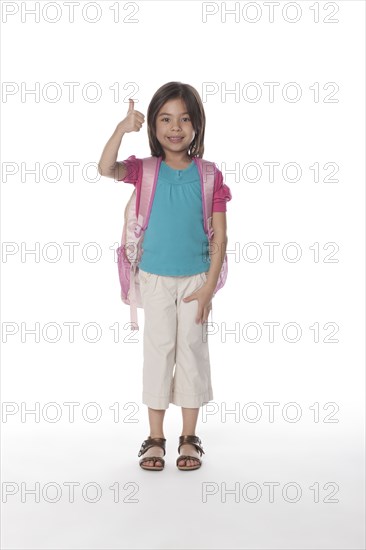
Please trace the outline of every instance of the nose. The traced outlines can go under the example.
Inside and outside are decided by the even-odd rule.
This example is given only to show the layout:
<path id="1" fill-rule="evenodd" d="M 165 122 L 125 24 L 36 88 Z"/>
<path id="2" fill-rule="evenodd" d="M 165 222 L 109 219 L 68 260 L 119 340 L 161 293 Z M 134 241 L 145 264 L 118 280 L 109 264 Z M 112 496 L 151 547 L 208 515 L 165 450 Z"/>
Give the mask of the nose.
<path id="1" fill-rule="evenodd" d="M 179 123 L 180 122 L 173 122 L 171 128 L 171 130 L 177 130 L 181 131 L 181 127 Z"/>

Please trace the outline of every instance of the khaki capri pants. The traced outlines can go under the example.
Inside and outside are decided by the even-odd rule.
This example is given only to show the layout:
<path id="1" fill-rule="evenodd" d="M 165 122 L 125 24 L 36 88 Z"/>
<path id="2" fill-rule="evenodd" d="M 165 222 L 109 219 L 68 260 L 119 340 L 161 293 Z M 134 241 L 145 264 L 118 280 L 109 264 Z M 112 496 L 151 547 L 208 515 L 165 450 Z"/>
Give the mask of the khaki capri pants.
<path id="1" fill-rule="evenodd" d="M 142 401 L 149 407 L 155 409 L 167 409 L 170 403 L 183 407 L 196 408 L 213 399 L 208 342 L 205 324 L 195 322 L 199 301 L 182 302 L 183 297 L 187 297 L 205 284 L 208 275 L 204 272 L 189 276 L 165 276 L 153 274 L 139 269 L 140 292 L 145 318 L 143 340 L 143 384 Z"/>

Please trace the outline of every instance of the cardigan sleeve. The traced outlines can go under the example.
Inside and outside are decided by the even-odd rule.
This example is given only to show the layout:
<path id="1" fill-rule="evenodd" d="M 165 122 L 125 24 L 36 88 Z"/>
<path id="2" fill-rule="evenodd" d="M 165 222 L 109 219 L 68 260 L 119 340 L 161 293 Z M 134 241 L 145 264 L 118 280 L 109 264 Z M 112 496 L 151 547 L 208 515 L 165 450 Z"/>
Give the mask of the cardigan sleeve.
<path id="1" fill-rule="evenodd" d="M 140 165 L 139 159 L 137 159 L 135 155 L 131 155 L 126 159 L 122 161 L 125 166 L 126 166 L 127 170 L 126 176 L 122 179 L 121 179 L 117 181 L 122 181 L 136 185 L 139 179 Z"/>
<path id="2" fill-rule="evenodd" d="M 226 212 L 227 208 L 226 203 L 232 199 L 231 189 L 223 182 L 223 176 L 221 171 L 215 166 L 216 170 L 216 174 L 214 188 L 213 199 L 213 203 L 212 212 Z"/>

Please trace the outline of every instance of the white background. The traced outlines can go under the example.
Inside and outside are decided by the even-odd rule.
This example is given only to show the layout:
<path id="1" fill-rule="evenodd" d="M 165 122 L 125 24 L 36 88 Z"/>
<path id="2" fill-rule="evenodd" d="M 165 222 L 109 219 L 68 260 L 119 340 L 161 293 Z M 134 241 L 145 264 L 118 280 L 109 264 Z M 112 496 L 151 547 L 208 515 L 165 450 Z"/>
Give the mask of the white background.
<path id="1" fill-rule="evenodd" d="M 287 2 L 280 2 L 270 23 L 267 3 L 256 2 L 258 22 L 245 21 L 242 11 L 247 2 L 237 2 L 238 16 L 224 19 L 225 3 L 210 3 L 217 12 L 204 22 L 202 2 L 171 2 L 97 2 L 101 17 L 94 24 L 81 15 L 88 3 L 80 1 L 72 23 L 65 3 L 57 3 L 60 19 L 54 23 L 46 21 L 45 2 L 39 2 L 40 20 L 21 11 L 34 8 L 35 2 L 2 2 L 2 37 L 2 393 L 3 409 L 13 413 L 2 417 L 2 547 L 8 549 L 146 549 L 151 548 L 252 549 L 364 549 L 364 188 L 365 2 L 296 2 L 300 20 L 291 23 L 296 11 Z M 205 450 L 202 469 L 188 473 L 176 470 L 175 463 L 181 426 L 181 409 L 171 404 L 167 412 L 164 429 L 167 440 L 166 468 L 160 474 L 139 469 L 137 451 L 148 434 L 147 407 L 141 403 L 143 310 L 139 310 L 140 333 L 128 330 L 129 307 L 122 303 L 114 250 L 121 240 L 124 208 L 134 186 L 98 176 L 96 167 L 105 144 L 127 112 L 129 96 L 144 115 L 153 94 L 162 84 L 174 80 L 192 84 L 202 96 L 207 119 L 204 157 L 218 164 L 234 197 L 227 205 L 229 275 L 225 286 L 214 299 L 213 320 L 217 332 L 209 337 L 214 400 L 201 410 L 197 430 Z M 146 122 L 140 132 L 124 136 L 118 158 L 149 156 Z M 103 494 L 95 504 L 82 497 L 82 488 L 88 483 L 98 484 Z M 86 342 L 81 330 L 89 323 L 97 323 L 102 333 L 98 342 Z M 286 323 L 296 323 L 301 330 L 298 342 L 285 341 L 282 331 Z M 97 243 L 103 256 L 94 263 L 81 253 L 89 243 Z M 295 162 L 301 170 L 298 181 L 285 181 L 282 168 Z M 98 402 L 103 417 L 92 423 L 95 408 L 84 419 L 80 411 L 89 402 Z M 302 256 L 293 263 L 283 253 L 288 243 L 296 243 Z M 59 484 L 61 493 L 54 503 L 55 490 L 41 494 L 47 483 Z M 69 502 L 67 482 L 77 482 L 74 503 Z M 21 415 L 21 409 L 34 409 L 37 402 L 41 412 L 37 422 L 33 414 Z M 21 487 L 40 487 L 39 503 Z M 292 487 L 285 498 L 281 492 L 287 483 L 298 484 L 298 502 Z M 59 340 L 52 343 L 56 330 L 43 331 L 48 322 L 59 325 Z M 69 422 L 67 402 L 77 403 L 74 422 Z M 57 402 L 62 418 L 52 423 L 55 410 L 44 405 Z M 295 82 L 302 95 L 293 103 L 294 86 L 285 93 L 287 84 Z M 265 163 L 279 163 L 272 182 Z M 57 242 L 62 257 L 52 263 L 55 250 L 46 245 Z M 254 86 L 245 91 L 248 83 L 255 83 L 262 96 L 252 102 Z M 77 323 L 74 342 L 70 342 L 67 324 Z M 71 263 L 66 243 L 78 243 Z M 249 181 L 255 174 L 249 162 L 262 168 L 257 181 Z M 276 403 L 274 421 L 270 423 L 268 402 Z M 119 502 L 113 502 L 113 484 L 120 484 Z M 111 408 L 119 402 L 119 422 L 114 422 Z M 65 83 L 78 83 L 73 100 Z M 271 343 L 267 323 L 278 323 Z M 206 500 L 203 495 L 206 482 L 215 490 Z M 271 503 L 267 484 L 278 483 Z M 266 243 L 277 243 L 273 262 Z M 249 322 L 261 329 L 256 343 L 254 327 L 245 332 Z M 94 89 L 87 86 L 96 82 L 101 95 L 95 102 Z M 247 243 L 257 243 L 258 261 L 249 261 L 256 253 Z M 291 422 L 296 410 L 287 403 L 297 403 L 299 421 Z M 277 83 L 272 102 L 267 83 Z M 55 82 L 61 95 L 53 101 L 55 89 L 46 86 Z M 28 332 L 39 323 L 40 339 Z M 93 20 L 97 13 L 91 4 L 86 14 Z M 319 181 L 315 181 L 313 168 L 319 162 Z M 119 326 L 119 341 L 115 341 L 112 326 Z M 256 414 L 250 403 L 257 403 L 258 421 L 250 421 Z M 257 17 L 253 6 L 247 13 L 249 20 Z M 134 22 L 123 21 L 135 8 Z M 48 18 L 55 18 L 56 7 L 49 7 Z M 23 253 L 39 247 L 39 256 Z M 38 96 L 23 93 L 38 87 Z M 208 85 L 217 93 L 204 95 Z M 68 163 L 76 164 L 71 178 Z M 227 333 L 237 326 L 238 337 Z M 313 496 L 318 483 L 319 503 Z M 262 491 L 255 503 L 255 487 Z M 238 95 L 224 93 L 237 87 Z M 245 497 L 245 485 L 254 484 Z M 238 488 L 236 496 L 224 492 Z M 319 420 L 313 414 L 318 402 Z M 227 173 L 237 166 L 237 176 Z M 16 11 L 6 19 L 5 10 Z M 119 21 L 113 20 L 118 5 Z M 237 415 L 224 413 L 236 408 Z"/>

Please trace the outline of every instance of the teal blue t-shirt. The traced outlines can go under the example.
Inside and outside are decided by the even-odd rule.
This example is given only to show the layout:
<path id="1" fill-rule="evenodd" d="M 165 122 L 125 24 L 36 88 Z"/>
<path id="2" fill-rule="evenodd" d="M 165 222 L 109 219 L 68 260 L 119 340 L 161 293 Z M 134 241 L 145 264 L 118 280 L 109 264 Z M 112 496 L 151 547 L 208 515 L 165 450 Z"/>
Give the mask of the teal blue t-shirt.
<path id="1" fill-rule="evenodd" d="M 154 274 L 170 276 L 187 276 L 208 271 L 210 266 L 209 249 L 209 241 L 204 231 L 202 199 L 200 177 L 196 164 L 192 161 L 188 167 L 182 170 L 175 170 L 162 161 L 160 165 L 157 183 L 148 226 L 145 232 L 142 244 L 142 256 L 138 267 L 143 270 Z"/>

